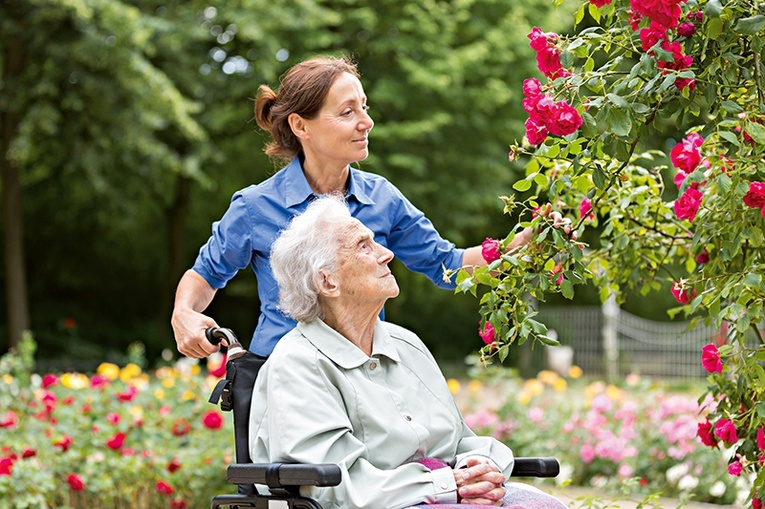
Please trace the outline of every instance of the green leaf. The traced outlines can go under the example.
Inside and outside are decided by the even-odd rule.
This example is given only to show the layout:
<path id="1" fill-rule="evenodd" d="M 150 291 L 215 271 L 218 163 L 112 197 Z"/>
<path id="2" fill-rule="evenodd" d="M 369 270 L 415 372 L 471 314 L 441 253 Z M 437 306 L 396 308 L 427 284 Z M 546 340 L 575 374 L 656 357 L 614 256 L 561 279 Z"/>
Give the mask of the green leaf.
<path id="1" fill-rule="evenodd" d="M 618 136 L 628 136 L 632 126 L 631 118 L 628 111 L 617 109 L 610 109 L 606 116 L 606 121 L 609 127 L 609 131 Z"/>
<path id="2" fill-rule="evenodd" d="M 758 289 L 761 287 L 762 277 L 759 273 L 749 273 L 745 276 L 744 283 L 747 285 Z"/>
<path id="3" fill-rule="evenodd" d="M 594 167 L 592 178 L 593 178 L 593 182 L 598 189 L 605 189 L 607 180 L 607 176 L 603 170 L 599 165 L 596 165 L 595 169 Z"/>
<path id="4" fill-rule="evenodd" d="M 727 112 L 733 114 L 742 113 L 743 109 L 737 102 L 729 100 L 725 100 L 721 102 L 721 107 Z"/>
<path id="5" fill-rule="evenodd" d="M 588 138 L 592 138 L 598 135 L 597 123 L 596 120 L 587 112 L 581 114 L 583 124 L 580 130 L 583 137 Z"/>
<path id="6" fill-rule="evenodd" d="M 573 284 L 569 280 L 564 278 L 561 282 L 560 287 L 562 295 L 566 298 L 570 300 L 574 298 L 575 293 Z"/>
<path id="7" fill-rule="evenodd" d="M 709 0 L 706 5 L 705 10 L 705 15 L 709 18 L 719 18 L 722 11 L 722 5 L 720 0 Z"/>
<path id="8" fill-rule="evenodd" d="M 718 135 L 725 140 L 737 146 L 741 145 L 740 144 L 739 140 L 737 135 L 731 132 L 727 131 L 721 131 L 717 133 L 719 134 Z"/>
<path id="9" fill-rule="evenodd" d="M 761 124 L 754 122 L 748 122 L 746 127 L 746 131 L 758 145 L 765 145 L 765 127 Z"/>
<path id="10" fill-rule="evenodd" d="M 531 188 L 532 182 L 529 180 L 524 179 L 518 181 L 514 183 L 512 187 L 516 190 L 520 192 L 524 192 L 529 190 Z"/>
<path id="11" fill-rule="evenodd" d="M 724 25 L 723 21 L 719 17 L 715 17 L 710 19 L 709 23 L 707 25 L 707 36 L 712 40 L 717 40 L 723 31 Z"/>
<path id="12" fill-rule="evenodd" d="M 765 25 L 765 16 L 759 14 L 751 17 L 739 19 L 735 26 L 734 25 L 733 30 L 743 35 L 753 35 L 758 33 Z"/>

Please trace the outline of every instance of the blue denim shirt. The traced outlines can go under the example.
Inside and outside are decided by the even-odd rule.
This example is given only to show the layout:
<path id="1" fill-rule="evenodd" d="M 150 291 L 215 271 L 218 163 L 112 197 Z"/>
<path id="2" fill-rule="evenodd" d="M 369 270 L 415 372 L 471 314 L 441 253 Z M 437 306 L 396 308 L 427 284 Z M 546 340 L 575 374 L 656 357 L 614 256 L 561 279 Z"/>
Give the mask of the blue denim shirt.
<path id="1" fill-rule="evenodd" d="M 229 208 L 221 219 L 212 225 L 212 235 L 200 251 L 193 268 L 215 289 L 223 288 L 236 273 L 249 265 L 256 275 L 261 306 L 259 319 L 249 349 L 259 355 L 269 355 L 280 338 L 294 327 L 296 323 L 278 311 L 278 290 L 269 264 L 271 246 L 281 230 L 287 226 L 292 217 L 303 212 L 315 195 L 305 178 L 299 158 L 295 158 L 290 164 L 260 184 L 253 185 L 234 193 Z M 358 219 L 375 233 L 375 241 L 388 248 L 411 270 L 422 273 L 441 288 L 454 289 L 454 284 L 443 281 L 443 268 L 458 269 L 462 264 L 464 251 L 441 237 L 423 213 L 412 205 L 395 186 L 381 176 L 351 168 L 346 200 L 352 216 Z"/>

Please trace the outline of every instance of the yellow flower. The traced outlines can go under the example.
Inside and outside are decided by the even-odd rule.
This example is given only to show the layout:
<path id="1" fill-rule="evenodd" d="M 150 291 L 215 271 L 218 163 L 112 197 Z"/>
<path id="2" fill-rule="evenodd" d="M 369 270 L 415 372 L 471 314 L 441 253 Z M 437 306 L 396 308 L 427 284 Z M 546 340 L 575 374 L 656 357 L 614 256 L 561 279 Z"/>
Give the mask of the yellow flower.
<path id="1" fill-rule="evenodd" d="M 198 375 L 201 371 L 201 367 L 197 364 L 193 364 L 190 369 L 190 373 L 193 375 Z"/>
<path id="2" fill-rule="evenodd" d="M 531 396 L 535 396 L 544 393 L 544 386 L 542 382 L 536 379 L 528 379 L 524 384 L 524 390 L 529 392 Z"/>
<path id="3" fill-rule="evenodd" d="M 81 373 L 64 373 L 60 378 L 60 382 L 64 387 L 72 389 L 81 389 L 86 388 L 90 386 L 90 379 L 85 375 Z"/>
<path id="4" fill-rule="evenodd" d="M 469 391 L 472 393 L 476 393 L 482 390 L 483 390 L 484 386 L 482 382 L 478 380 L 471 380 L 469 383 Z"/>
<path id="5" fill-rule="evenodd" d="M 177 376 L 179 374 L 175 368 L 167 366 L 157 368 L 156 373 L 156 377 L 160 379 Z"/>
<path id="6" fill-rule="evenodd" d="M 121 381 L 126 382 L 136 377 L 141 374 L 141 368 L 137 365 L 133 363 L 130 363 L 120 370 L 119 377 Z"/>
<path id="7" fill-rule="evenodd" d="M 577 379 L 581 377 L 583 375 L 583 371 L 582 368 L 576 365 L 573 365 L 569 370 L 569 377 L 573 379 Z"/>
<path id="8" fill-rule="evenodd" d="M 548 385 L 553 386 L 557 381 L 560 378 L 558 374 L 552 371 L 548 370 L 543 370 L 538 373 L 537 378 L 542 382 Z"/>
<path id="9" fill-rule="evenodd" d="M 528 405 L 532 399 L 532 395 L 530 394 L 526 391 L 522 391 L 518 393 L 516 397 L 516 401 L 522 405 Z"/>
<path id="10" fill-rule="evenodd" d="M 135 418 L 142 418 L 143 414 L 143 410 L 142 407 L 135 405 L 130 408 L 129 413 Z"/>
<path id="11" fill-rule="evenodd" d="M 98 374 L 105 377 L 111 381 L 116 380 L 119 376 L 120 372 L 120 368 L 116 365 L 112 363 L 101 363 L 97 369 Z"/>
<path id="12" fill-rule="evenodd" d="M 165 378 L 161 380 L 161 382 L 162 386 L 166 388 L 170 388 L 174 387 L 175 383 L 175 378 Z"/>
<path id="13" fill-rule="evenodd" d="M 447 380 L 447 384 L 451 394 L 454 395 L 459 393 L 461 389 L 461 385 L 459 381 L 457 379 L 451 378 Z"/>
<path id="14" fill-rule="evenodd" d="M 553 386 L 553 389 L 557 392 L 563 392 L 565 391 L 567 387 L 567 383 L 565 379 L 559 377 L 555 382 Z"/>
<path id="15" fill-rule="evenodd" d="M 584 390 L 586 397 L 590 398 L 604 391 L 605 389 L 605 383 L 601 381 L 596 381 L 586 386 Z"/>
<path id="16" fill-rule="evenodd" d="M 182 400 L 185 401 L 191 400 L 195 398 L 196 396 L 196 394 L 194 392 L 190 391 L 186 390 L 188 391 L 184 391 L 182 395 Z"/>
<path id="17" fill-rule="evenodd" d="M 7 384 L 11 384 L 12 383 L 14 379 L 13 378 L 10 374 L 6 374 L 2 376 L 3 381 Z"/>
<path id="18" fill-rule="evenodd" d="M 617 387 L 613 385 L 609 385 L 606 389 L 606 393 L 609 398 L 614 401 L 620 401 L 623 397 L 623 391 Z"/>
<path id="19" fill-rule="evenodd" d="M 159 400 L 163 400 L 165 397 L 165 391 L 162 389 L 158 388 L 153 392 L 155 399 Z"/>

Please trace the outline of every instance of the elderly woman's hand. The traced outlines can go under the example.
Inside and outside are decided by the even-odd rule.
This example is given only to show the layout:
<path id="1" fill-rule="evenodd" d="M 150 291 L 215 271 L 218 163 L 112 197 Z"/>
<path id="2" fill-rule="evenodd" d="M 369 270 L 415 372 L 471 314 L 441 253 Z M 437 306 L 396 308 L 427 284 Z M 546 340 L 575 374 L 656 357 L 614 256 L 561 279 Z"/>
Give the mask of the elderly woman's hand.
<path id="1" fill-rule="evenodd" d="M 504 483 L 505 477 L 494 464 L 483 458 L 469 458 L 466 463 L 466 468 L 454 469 L 454 474 L 458 489 L 458 503 L 478 505 L 493 505 L 500 506 L 505 493 Z"/>

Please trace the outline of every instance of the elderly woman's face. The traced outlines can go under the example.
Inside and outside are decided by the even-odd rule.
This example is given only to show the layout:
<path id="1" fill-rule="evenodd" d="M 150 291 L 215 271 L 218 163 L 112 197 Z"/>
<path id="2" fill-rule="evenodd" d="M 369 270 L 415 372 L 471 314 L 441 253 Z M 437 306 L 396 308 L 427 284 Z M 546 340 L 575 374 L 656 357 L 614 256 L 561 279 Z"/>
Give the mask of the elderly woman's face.
<path id="1" fill-rule="evenodd" d="M 323 106 L 315 118 L 305 121 L 307 137 L 301 140 L 305 152 L 324 161 L 346 165 L 352 162 L 364 160 L 368 155 L 368 135 L 374 124 L 368 113 L 367 99 L 359 79 L 348 73 L 344 73 L 337 77 L 329 90 Z"/>
<path id="2" fill-rule="evenodd" d="M 361 302 L 383 303 L 388 299 L 398 296 L 399 289 L 395 278 L 388 267 L 389 262 L 395 257 L 391 251 L 374 241 L 373 233 L 359 221 L 355 219 L 349 219 L 348 224 L 340 227 L 339 265 L 335 275 L 342 296 L 350 296 Z"/>

